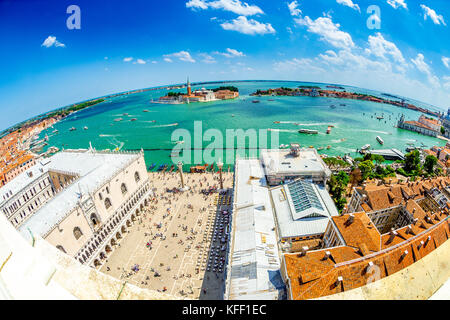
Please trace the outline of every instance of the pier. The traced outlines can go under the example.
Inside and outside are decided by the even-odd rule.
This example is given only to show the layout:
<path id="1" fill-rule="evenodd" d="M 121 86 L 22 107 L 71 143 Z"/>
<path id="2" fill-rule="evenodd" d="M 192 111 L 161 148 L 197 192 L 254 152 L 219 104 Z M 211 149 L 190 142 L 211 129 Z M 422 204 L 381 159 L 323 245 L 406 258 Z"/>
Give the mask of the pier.
<path id="1" fill-rule="evenodd" d="M 400 151 L 396 149 L 383 149 L 379 150 L 370 150 L 366 152 L 369 153 L 373 155 L 379 155 L 383 156 L 386 160 L 404 160 L 405 158 L 405 154 Z"/>

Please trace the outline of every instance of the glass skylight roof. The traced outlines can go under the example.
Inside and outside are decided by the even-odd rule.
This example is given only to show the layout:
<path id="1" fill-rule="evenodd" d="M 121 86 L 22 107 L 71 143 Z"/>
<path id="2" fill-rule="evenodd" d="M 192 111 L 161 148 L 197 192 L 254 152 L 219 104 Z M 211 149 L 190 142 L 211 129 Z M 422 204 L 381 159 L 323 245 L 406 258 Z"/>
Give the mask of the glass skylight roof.
<path id="1" fill-rule="evenodd" d="M 297 214 L 311 208 L 315 208 L 322 211 L 324 210 L 319 199 L 318 198 L 311 184 L 302 180 L 298 180 L 287 184 L 291 197 L 293 203 Z"/>

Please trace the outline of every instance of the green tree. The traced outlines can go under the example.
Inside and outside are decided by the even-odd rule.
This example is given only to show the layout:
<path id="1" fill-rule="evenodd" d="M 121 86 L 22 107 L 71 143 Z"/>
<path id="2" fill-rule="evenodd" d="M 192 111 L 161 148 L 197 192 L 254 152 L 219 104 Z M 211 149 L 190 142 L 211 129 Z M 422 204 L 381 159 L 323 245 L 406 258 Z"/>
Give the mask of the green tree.
<path id="1" fill-rule="evenodd" d="M 427 173 L 432 174 L 434 171 L 434 167 L 437 163 L 437 159 L 438 160 L 435 156 L 431 155 L 429 155 L 425 158 L 424 169 L 425 169 Z"/>
<path id="2" fill-rule="evenodd" d="M 358 164 L 358 168 L 360 169 L 362 175 L 362 179 L 365 180 L 372 172 L 374 168 L 374 165 L 372 161 L 371 160 L 367 160 Z"/>
<path id="3" fill-rule="evenodd" d="M 372 155 L 372 160 L 375 161 L 376 164 L 379 165 L 385 162 L 385 160 L 383 156 L 379 155 Z"/>
<path id="4" fill-rule="evenodd" d="M 411 173 L 414 171 L 419 171 L 420 169 L 420 154 L 418 150 L 413 150 L 405 156 L 405 165 L 404 169 L 407 173 Z"/>

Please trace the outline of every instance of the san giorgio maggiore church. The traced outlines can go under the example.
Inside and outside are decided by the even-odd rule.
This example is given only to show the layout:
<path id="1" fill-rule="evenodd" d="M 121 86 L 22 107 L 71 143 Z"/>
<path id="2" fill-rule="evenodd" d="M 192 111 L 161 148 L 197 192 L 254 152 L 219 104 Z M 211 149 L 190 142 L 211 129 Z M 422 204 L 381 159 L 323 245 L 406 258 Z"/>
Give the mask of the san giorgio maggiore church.
<path id="1" fill-rule="evenodd" d="M 92 148 L 62 151 L 48 158 L 42 158 L 33 166 L 19 175 L 0 189 L 0 210 L 24 237 L 32 243 L 38 235 L 62 251 L 70 255 L 83 264 L 95 267 L 100 266 L 125 232 L 152 198 L 153 193 L 146 169 L 143 152 L 115 152 L 97 151 Z"/>

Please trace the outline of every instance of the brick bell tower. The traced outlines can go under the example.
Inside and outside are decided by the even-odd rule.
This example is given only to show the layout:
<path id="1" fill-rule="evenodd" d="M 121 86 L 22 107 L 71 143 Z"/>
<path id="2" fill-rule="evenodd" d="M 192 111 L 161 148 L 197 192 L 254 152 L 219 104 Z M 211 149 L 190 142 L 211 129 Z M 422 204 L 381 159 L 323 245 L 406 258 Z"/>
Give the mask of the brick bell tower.
<path id="1" fill-rule="evenodd" d="M 187 79 L 187 95 L 190 96 L 192 92 L 191 91 L 191 87 L 189 77 Z"/>

